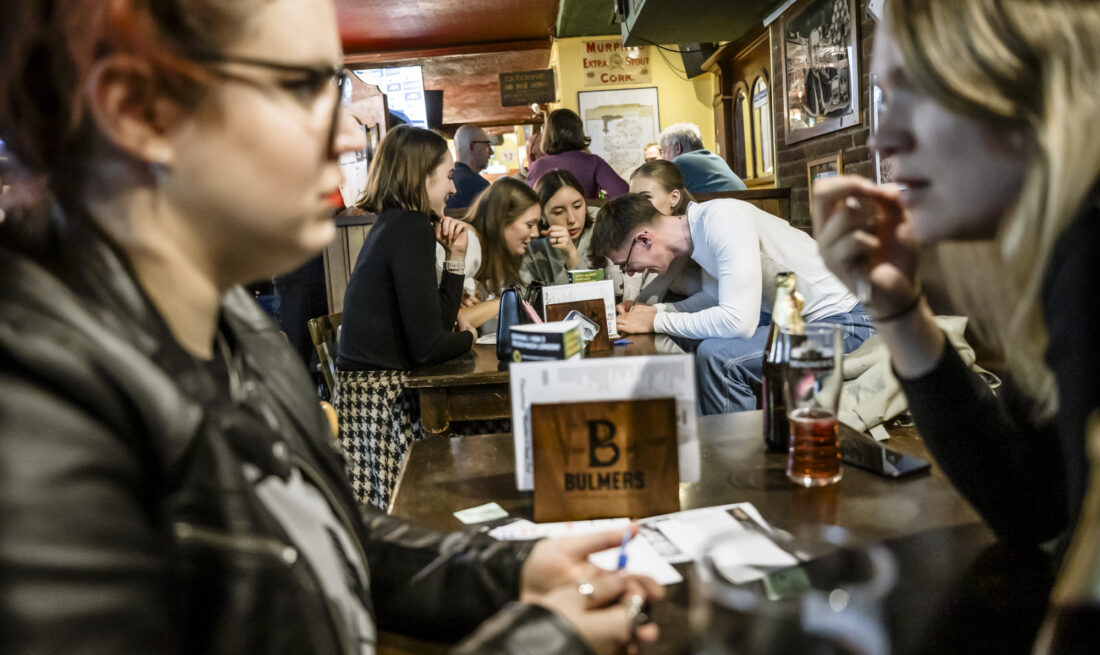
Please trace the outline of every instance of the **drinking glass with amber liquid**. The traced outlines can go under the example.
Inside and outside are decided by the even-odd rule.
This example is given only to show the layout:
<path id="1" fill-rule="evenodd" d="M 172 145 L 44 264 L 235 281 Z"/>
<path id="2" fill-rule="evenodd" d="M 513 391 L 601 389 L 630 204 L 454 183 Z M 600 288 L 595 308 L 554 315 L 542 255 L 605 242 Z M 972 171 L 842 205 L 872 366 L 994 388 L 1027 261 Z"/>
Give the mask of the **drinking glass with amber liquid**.
<path id="1" fill-rule="evenodd" d="M 779 336 L 787 342 L 789 357 L 784 384 L 784 396 L 790 432 L 788 452 L 787 477 L 794 483 L 807 487 L 827 486 L 837 483 L 842 477 L 838 439 L 838 406 L 842 384 L 843 326 L 829 323 L 806 323 L 799 332 L 781 328 Z"/>

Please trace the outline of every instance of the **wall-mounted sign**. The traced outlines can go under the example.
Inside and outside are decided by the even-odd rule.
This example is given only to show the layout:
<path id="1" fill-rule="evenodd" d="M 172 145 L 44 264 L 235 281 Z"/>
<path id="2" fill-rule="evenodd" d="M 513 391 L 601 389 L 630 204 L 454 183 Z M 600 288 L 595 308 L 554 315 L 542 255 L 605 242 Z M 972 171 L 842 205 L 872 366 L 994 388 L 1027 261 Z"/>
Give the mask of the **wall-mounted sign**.
<path id="1" fill-rule="evenodd" d="M 554 73 L 553 69 L 500 73 L 499 77 L 502 107 L 527 106 L 533 103 L 550 103 L 556 101 Z"/>
<path id="2" fill-rule="evenodd" d="M 651 82 L 651 69 L 650 46 L 624 47 L 619 40 L 583 41 L 584 48 L 582 63 L 584 70 L 585 86 L 608 86 Z"/>

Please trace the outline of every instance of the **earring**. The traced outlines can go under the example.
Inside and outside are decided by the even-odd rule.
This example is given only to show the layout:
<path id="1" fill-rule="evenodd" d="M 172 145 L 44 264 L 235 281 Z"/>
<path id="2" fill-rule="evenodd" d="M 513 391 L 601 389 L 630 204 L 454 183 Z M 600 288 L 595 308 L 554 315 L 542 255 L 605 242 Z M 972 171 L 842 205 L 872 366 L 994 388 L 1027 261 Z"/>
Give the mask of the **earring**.
<path id="1" fill-rule="evenodd" d="M 166 158 L 159 158 L 147 163 L 147 169 L 151 178 L 153 183 L 152 194 L 152 205 L 154 210 L 159 210 L 161 201 L 161 191 L 166 185 L 166 179 L 169 173 L 169 168 Z"/>

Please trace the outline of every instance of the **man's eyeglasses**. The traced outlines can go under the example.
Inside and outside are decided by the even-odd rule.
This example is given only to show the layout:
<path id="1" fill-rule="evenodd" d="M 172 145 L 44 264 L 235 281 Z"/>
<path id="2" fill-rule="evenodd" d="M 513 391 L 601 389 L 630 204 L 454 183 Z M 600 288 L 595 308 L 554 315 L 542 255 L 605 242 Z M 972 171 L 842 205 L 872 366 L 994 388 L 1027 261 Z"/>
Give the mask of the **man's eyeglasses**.
<path id="1" fill-rule="evenodd" d="M 276 83 L 279 87 L 293 96 L 304 106 L 310 106 L 331 85 L 335 85 L 337 92 L 330 124 L 327 143 L 334 144 L 340 121 L 340 110 L 345 91 L 350 82 L 347 70 L 342 67 L 322 66 L 309 66 L 286 63 L 254 58 L 209 54 L 196 54 L 190 58 L 201 64 L 249 66 L 282 73 L 285 77 Z M 225 70 L 212 68 L 211 71 L 224 78 L 257 86 L 262 86 L 257 80 L 241 75 L 237 75 Z"/>
<path id="2" fill-rule="evenodd" d="M 473 140 L 475 141 L 470 141 L 470 144 L 483 144 L 487 145 L 491 150 L 492 146 L 492 142 L 488 140 Z"/>
<path id="3" fill-rule="evenodd" d="M 627 276 L 632 275 L 633 271 L 630 268 L 630 258 L 634 247 L 637 242 L 637 238 L 636 236 L 632 241 L 626 257 L 623 263 L 618 266 L 622 275 Z"/>

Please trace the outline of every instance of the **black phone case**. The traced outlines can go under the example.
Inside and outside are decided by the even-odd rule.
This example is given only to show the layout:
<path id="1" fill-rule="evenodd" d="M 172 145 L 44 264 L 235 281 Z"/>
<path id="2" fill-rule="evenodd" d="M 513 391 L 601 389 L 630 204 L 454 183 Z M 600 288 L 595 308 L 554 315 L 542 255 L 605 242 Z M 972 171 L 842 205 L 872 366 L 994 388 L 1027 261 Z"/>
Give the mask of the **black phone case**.
<path id="1" fill-rule="evenodd" d="M 847 436 L 840 436 L 841 460 L 846 463 L 891 478 L 896 478 L 929 470 L 930 463 L 918 457 L 903 454 L 885 447 L 869 438 L 861 435 Z"/>

